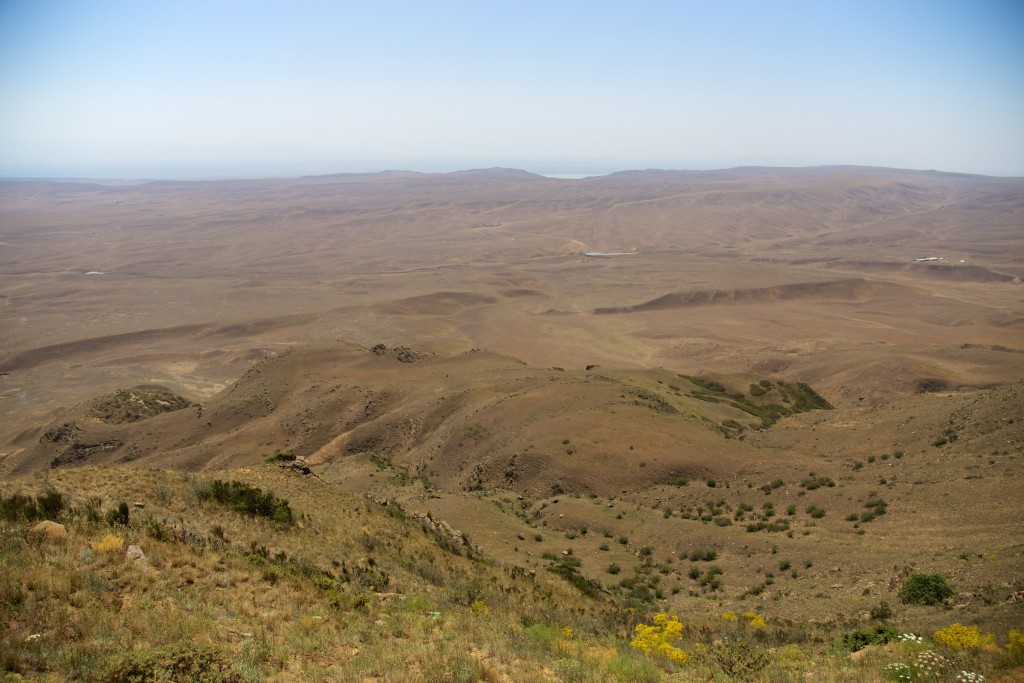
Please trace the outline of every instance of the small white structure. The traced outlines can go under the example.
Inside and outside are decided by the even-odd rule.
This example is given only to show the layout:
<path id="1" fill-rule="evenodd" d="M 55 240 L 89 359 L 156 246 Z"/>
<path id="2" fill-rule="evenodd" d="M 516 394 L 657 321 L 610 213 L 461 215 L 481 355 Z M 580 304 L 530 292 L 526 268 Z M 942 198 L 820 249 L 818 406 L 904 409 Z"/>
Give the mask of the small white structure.
<path id="1" fill-rule="evenodd" d="M 915 259 L 915 262 L 936 262 L 942 259 L 939 257 L 920 257 Z"/>

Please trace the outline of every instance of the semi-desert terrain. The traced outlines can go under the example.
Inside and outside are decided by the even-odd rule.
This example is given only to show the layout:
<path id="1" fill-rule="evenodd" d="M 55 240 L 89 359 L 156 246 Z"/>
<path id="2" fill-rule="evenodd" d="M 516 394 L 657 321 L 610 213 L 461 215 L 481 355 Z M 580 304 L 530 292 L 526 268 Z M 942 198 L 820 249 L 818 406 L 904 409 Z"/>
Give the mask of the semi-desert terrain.
<path id="1" fill-rule="evenodd" d="M 447 564 L 434 576 L 390 560 L 393 577 L 406 570 L 407 600 L 425 580 L 431 615 L 439 604 L 432 588 L 458 586 L 476 571 L 481 582 L 509 581 L 503 599 L 482 589 L 443 608 L 565 626 L 627 640 L 632 626 L 655 612 L 691 615 L 713 632 L 722 613 L 756 613 L 778 630 L 763 645 L 827 649 L 842 634 L 887 623 L 928 633 L 957 620 L 995 634 L 994 652 L 971 661 L 994 677 L 1012 670 L 1003 643 L 1024 617 L 1024 179 L 857 167 L 624 172 L 567 181 L 504 168 L 441 174 L 394 172 L 240 181 L 110 183 L 36 180 L 0 181 L 0 462 L 5 494 L 56 487 L 73 502 L 138 500 L 151 522 L 184 528 L 273 545 L 324 568 L 333 560 L 315 538 L 286 540 L 215 517 L 194 496 L 194 482 L 235 478 L 285 493 L 306 527 L 355 553 L 384 559 L 415 529 L 454 530 L 469 568 Z M 577 677 L 555 659 L 587 660 L 584 645 L 539 645 L 534 660 L 478 634 L 466 677 L 435 680 L 652 680 L 685 674 L 666 660 L 644 677 L 614 673 L 599 656 Z M 297 678 L 426 680 L 423 659 L 406 679 L 390 674 L 408 663 L 362 664 L 354 654 L 343 664 L 304 660 Z M 878 680 L 888 659 L 817 671 L 808 660 L 782 667 L 777 657 L 765 680 Z M 908 575 L 941 573 L 957 591 L 944 608 L 902 604 L 899 592 Z M 346 615 L 328 616 L 345 648 L 373 650 L 381 612 L 345 603 L 370 625 L 357 637 L 345 630 Z M 703 660 L 702 681 L 745 677 L 716 656 Z M 290 664 L 265 658 L 246 677 L 285 676 Z M 182 551 L 157 547 L 154 563 L 167 580 Z M 508 603 L 520 590 L 525 602 L 550 600 L 558 618 Z M 394 637 L 432 638 L 430 625 L 415 623 Z M 12 610 L 5 642 L 29 636 Z M 256 609 L 231 629 L 249 634 L 261 617 Z M 367 524 L 387 526 L 371 544 Z M 584 613 L 614 614 L 598 624 Z"/>

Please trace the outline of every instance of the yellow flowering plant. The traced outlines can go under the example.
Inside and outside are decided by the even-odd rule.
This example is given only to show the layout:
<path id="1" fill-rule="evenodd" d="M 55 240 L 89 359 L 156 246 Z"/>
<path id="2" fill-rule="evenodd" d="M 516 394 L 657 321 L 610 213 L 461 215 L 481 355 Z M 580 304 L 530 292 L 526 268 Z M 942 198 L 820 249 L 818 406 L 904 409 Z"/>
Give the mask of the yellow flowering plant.
<path id="1" fill-rule="evenodd" d="M 743 616 L 747 621 L 748 626 L 755 628 L 766 628 L 766 621 L 758 614 L 749 611 L 743 613 Z"/>
<path id="2" fill-rule="evenodd" d="M 653 619 L 653 625 L 639 624 L 635 627 L 635 637 L 631 643 L 632 647 L 652 656 L 659 656 L 677 664 L 685 664 L 689 658 L 688 654 L 672 644 L 682 635 L 683 625 L 677 616 L 659 613 Z"/>
<path id="3" fill-rule="evenodd" d="M 953 650 L 963 650 L 974 649 L 994 645 L 994 636 L 990 634 L 983 634 L 977 626 L 968 626 L 958 623 L 954 623 L 946 627 L 938 630 L 932 635 L 935 641 Z"/>

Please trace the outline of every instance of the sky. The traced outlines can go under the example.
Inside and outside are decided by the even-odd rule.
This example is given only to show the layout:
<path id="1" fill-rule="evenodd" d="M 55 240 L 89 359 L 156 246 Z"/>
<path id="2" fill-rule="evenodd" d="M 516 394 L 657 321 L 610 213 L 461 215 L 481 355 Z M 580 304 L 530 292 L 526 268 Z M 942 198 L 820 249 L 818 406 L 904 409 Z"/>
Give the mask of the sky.
<path id="1" fill-rule="evenodd" d="M 848 164 L 1024 176 L 1024 3 L 1020 0 L 738 0 L 481 2 L 474 1 L 344 0 L 0 0 L 0 176 L 155 177 L 243 177 L 405 169 L 432 172 L 505 165 L 546 174 L 594 174 L 634 168 L 710 169 L 749 165 L 796 166 Z"/>

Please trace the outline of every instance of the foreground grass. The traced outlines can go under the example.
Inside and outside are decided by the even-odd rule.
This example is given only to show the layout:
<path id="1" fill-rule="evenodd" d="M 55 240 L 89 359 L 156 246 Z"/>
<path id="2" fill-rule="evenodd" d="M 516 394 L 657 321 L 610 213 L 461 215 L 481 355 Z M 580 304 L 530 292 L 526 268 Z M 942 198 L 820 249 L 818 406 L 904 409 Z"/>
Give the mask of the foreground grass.
<path id="1" fill-rule="evenodd" d="M 128 468 L 86 468 L 53 473 L 50 479 L 7 483 L 0 494 L 50 497 L 45 514 L 65 524 L 66 538 L 46 540 L 27 518 L 0 522 L 0 674 L 4 680 L 84 681 L 202 680 L 215 681 L 589 681 L 738 680 L 797 681 L 956 680 L 962 669 L 996 680 L 1011 673 L 1024 654 L 1006 648 L 1003 633 L 963 650 L 917 640 L 871 646 L 850 657 L 852 626 L 768 625 L 751 615 L 689 620 L 671 646 L 687 656 L 659 654 L 656 633 L 648 630 L 649 654 L 632 645 L 637 624 L 651 624 L 653 615 L 624 605 L 602 592 L 587 598 L 560 576 L 495 565 L 402 510 L 338 492 L 327 484 L 267 467 L 229 473 L 233 479 L 287 503 L 295 516 L 246 514 L 208 495 L 211 480 L 180 474 Z M 928 651 L 944 662 L 925 675 L 921 662 Z M 55 510 L 52 493 L 60 493 L 65 505 Z M 141 549 L 145 559 L 134 559 L 132 545 Z"/>

